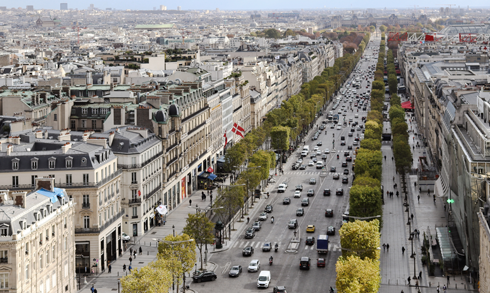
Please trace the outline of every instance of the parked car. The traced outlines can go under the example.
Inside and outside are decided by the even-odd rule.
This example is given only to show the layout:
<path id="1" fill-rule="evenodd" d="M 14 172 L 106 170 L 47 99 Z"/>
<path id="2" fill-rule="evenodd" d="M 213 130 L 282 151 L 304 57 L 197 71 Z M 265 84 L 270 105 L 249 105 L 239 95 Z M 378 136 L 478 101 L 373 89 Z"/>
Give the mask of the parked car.
<path id="1" fill-rule="evenodd" d="M 121 237 L 124 243 L 125 242 L 130 241 L 130 236 L 128 235 L 124 232 L 122 232 L 122 237 Z"/>
<path id="2" fill-rule="evenodd" d="M 217 275 L 212 271 L 207 271 L 203 272 L 193 275 L 193 281 L 197 283 L 205 281 L 213 281 L 217 279 Z"/>

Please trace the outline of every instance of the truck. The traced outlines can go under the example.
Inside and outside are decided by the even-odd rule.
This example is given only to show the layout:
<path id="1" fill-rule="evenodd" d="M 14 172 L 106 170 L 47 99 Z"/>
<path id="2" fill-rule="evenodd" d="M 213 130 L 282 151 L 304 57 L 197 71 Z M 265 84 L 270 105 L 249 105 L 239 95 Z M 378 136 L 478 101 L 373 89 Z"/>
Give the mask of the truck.
<path id="1" fill-rule="evenodd" d="M 333 121 L 336 125 L 339 121 L 339 116 L 340 115 L 336 114 L 334 115 L 333 116 Z"/>
<path id="2" fill-rule="evenodd" d="M 318 239 L 317 240 L 317 252 L 320 254 L 326 254 L 328 251 L 328 236 L 326 235 L 319 235 Z"/>

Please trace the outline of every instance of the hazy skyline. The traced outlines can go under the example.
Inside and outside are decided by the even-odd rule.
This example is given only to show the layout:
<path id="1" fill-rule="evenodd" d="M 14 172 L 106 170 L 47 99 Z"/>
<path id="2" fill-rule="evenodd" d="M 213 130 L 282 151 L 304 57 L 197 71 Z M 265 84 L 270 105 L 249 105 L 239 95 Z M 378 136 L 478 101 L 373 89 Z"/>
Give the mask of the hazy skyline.
<path id="1" fill-rule="evenodd" d="M 170 10 L 175 10 L 180 5 L 182 10 L 214 10 L 218 8 L 221 10 L 265 10 L 312 9 L 345 9 L 388 8 L 411 9 L 415 8 L 419 9 L 430 8 L 449 7 L 449 5 L 440 3 L 445 1 L 422 1 L 420 0 L 408 2 L 411 4 L 405 6 L 401 3 L 397 1 L 380 0 L 368 2 L 359 0 L 340 2 L 334 3 L 338 6 L 333 6 L 325 1 L 311 0 L 307 2 L 297 1 L 281 1 L 277 0 L 259 1 L 257 0 L 241 1 L 217 0 L 209 2 L 198 0 L 169 1 L 161 0 L 152 0 L 143 2 L 133 1 L 104 0 L 83 2 L 81 1 L 71 1 L 49 0 L 38 1 L 34 0 L 18 0 L 18 1 L 0 4 L 0 6 L 7 6 L 7 8 L 24 8 L 28 5 L 33 5 L 35 9 L 60 9 L 60 3 L 68 3 L 68 9 L 87 9 L 91 3 L 97 8 L 105 10 L 106 8 L 123 9 L 152 10 L 154 7 L 158 9 L 160 5 L 165 5 Z M 488 1 L 479 0 L 474 1 L 450 1 L 456 5 L 451 7 L 469 8 L 484 7 L 489 7 Z"/>

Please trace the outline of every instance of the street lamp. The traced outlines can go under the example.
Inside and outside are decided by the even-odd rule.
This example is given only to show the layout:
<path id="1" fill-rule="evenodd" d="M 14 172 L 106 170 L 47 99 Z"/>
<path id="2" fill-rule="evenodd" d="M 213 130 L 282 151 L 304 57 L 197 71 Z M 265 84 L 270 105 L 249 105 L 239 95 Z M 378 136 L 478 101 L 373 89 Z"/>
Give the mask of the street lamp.
<path id="1" fill-rule="evenodd" d="M 173 237 L 175 237 L 175 227 L 176 226 L 172 225 L 173 233 Z"/>

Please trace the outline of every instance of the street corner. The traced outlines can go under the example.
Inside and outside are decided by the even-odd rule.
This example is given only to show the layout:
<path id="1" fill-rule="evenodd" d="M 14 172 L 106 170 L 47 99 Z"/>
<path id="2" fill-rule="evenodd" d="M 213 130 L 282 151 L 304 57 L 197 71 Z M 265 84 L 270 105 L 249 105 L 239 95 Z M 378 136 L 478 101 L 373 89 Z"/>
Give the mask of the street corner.
<path id="1" fill-rule="evenodd" d="M 215 263 L 211 261 L 208 261 L 206 266 L 206 270 L 209 271 L 213 271 L 213 272 L 218 268 L 218 264 Z"/>

